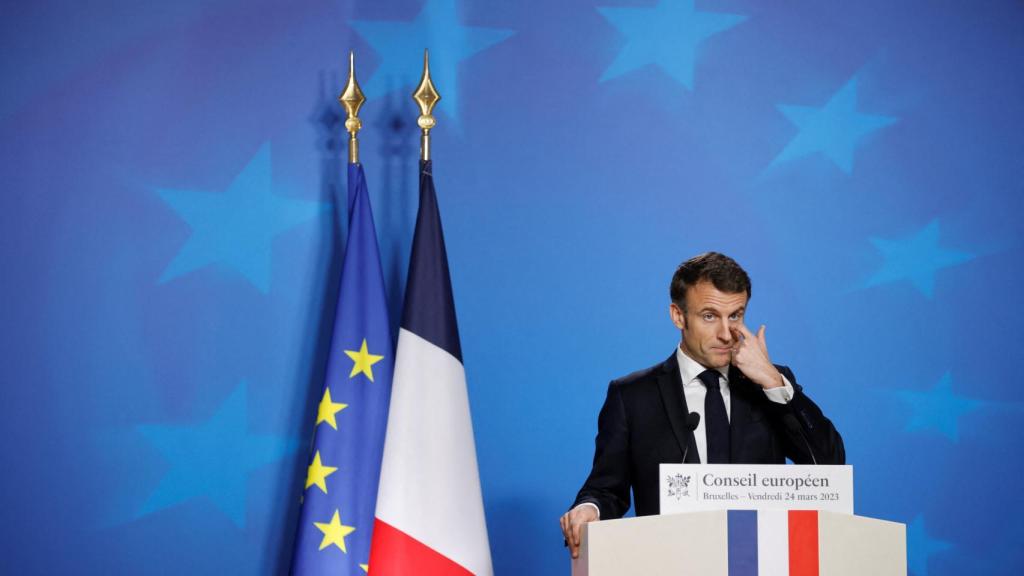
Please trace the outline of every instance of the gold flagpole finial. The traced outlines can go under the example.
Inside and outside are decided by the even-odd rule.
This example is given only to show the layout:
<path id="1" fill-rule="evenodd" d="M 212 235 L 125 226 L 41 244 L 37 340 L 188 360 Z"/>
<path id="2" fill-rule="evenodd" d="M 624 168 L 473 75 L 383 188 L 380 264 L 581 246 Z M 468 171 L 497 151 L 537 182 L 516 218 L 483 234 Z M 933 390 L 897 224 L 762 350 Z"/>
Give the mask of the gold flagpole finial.
<path id="1" fill-rule="evenodd" d="M 359 162 L 359 155 L 357 134 L 361 127 L 361 121 L 358 117 L 358 112 L 365 101 L 365 97 L 356 80 L 354 69 L 354 53 L 350 50 L 349 59 L 350 68 L 348 80 L 344 90 L 338 99 L 348 115 L 344 125 L 350 135 L 349 144 L 349 162 L 354 164 Z"/>
<path id="2" fill-rule="evenodd" d="M 431 79 L 429 69 L 429 54 L 425 48 L 424 55 L 424 65 L 423 74 L 419 85 L 412 95 L 412 97 L 419 107 L 421 113 L 417 122 L 422 131 L 421 142 L 421 160 L 425 162 L 430 160 L 430 130 L 435 127 L 436 121 L 432 113 L 433 108 L 442 97 L 436 90 Z"/>

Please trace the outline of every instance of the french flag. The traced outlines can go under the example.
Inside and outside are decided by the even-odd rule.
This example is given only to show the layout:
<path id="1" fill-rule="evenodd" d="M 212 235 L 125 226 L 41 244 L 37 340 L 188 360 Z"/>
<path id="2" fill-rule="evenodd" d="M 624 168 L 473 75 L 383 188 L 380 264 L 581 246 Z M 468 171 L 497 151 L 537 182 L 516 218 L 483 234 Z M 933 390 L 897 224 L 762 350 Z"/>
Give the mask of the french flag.
<path id="1" fill-rule="evenodd" d="M 755 511 L 731 510 L 727 512 L 728 536 L 728 576 L 903 576 L 907 575 L 905 524 L 834 512 L 811 510 L 763 510 Z"/>
<path id="2" fill-rule="evenodd" d="M 485 521 L 468 397 L 444 240 L 429 161 L 421 163 L 420 202 L 412 248 L 402 320 L 399 333 L 369 564 L 370 576 L 415 575 L 424 576 L 489 575 L 493 573 Z"/>
<path id="3" fill-rule="evenodd" d="M 819 554 L 821 547 L 819 540 L 818 511 L 778 510 L 763 510 L 759 511 L 728 511 L 728 576 L 820 576 Z"/>

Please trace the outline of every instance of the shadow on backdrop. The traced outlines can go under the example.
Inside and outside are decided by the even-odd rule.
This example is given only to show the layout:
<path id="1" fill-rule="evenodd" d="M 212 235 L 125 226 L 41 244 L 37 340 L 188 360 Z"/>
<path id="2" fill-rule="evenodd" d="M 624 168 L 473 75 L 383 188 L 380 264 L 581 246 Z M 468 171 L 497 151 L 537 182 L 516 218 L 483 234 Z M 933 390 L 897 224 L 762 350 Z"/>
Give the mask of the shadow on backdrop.
<path id="1" fill-rule="evenodd" d="M 280 531 L 269 531 L 265 549 L 277 549 L 278 553 L 274 560 L 275 574 L 290 574 L 291 559 L 301 502 L 301 497 L 314 429 L 313 416 L 324 383 L 336 309 L 348 222 L 347 213 L 348 202 L 343 200 L 342 172 L 347 158 L 343 111 L 334 94 L 340 94 L 341 90 L 336 73 L 321 72 L 314 107 L 309 119 L 316 131 L 315 149 L 319 157 L 320 175 L 319 201 L 332 206 L 327 230 L 321 229 L 317 257 L 318 269 L 312 286 L 320 293 L 311 295 L 305 323 L 308 327 L 300 356 L 309 359 L 308 369 L 297 375 L 295 382 L 304 382 L 305 386 L 296 392 L 290 414 L 300 414 L 293 432 L 301 441 L 298 462 L 289 472 L 283 486 L 283 492 L 276 495 L 276 501 L 288 503 Z"/>
<path id="2" fill-rule="evenodd" d="M 372 124 L 380 136 L 379 155 L 381 179 L 379 201 L 375 206 L 375 216 L 381 232 L 379 240 L 381 247 L 392 332 L 396 340 L 401 319 L 408 250 L 411 243 L 412 229 L 418 204 L 418 195 L 411 189 L 418 159 L 417 132 L 415 123 L 411 119 L 415 117 L 414 107 L 401 90 L 395 90 L 392 81 L 384 98 L 382 109 Z"/>

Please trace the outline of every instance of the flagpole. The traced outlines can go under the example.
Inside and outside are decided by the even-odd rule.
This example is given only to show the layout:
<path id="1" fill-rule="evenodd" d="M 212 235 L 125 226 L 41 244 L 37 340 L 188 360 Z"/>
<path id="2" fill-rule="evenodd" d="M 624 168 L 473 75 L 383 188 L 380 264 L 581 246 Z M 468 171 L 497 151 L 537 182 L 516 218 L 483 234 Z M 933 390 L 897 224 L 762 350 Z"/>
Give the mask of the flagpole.
<path id="1" fill-rule="evenodd" d="M 361 121 L 358 117 L 359 110 L 365 101 L 365 97 L 356 80 L 354 68 L 354 52 L 350 50 L 349 59 L 350 68 L 348 80 L 344 90 L 338 99 L 348 115 L 344 125 L 350 136 L 348 146 L 350 164 L 359 164 L 359 151 L 357 134 L 361 127 Z"/>
<path id="2" fill-rule="evenodd" d="M 419 107 L 421 113 L 417 122 L 422 131 L 421 140 L 421 161 L 426 162 L 430 160 L 430 130 L 435 127 L 436 121 L 432 113 L 433 108 L 441 98 L 440 94 L 436 91 L 429 72 L 429 53 L 425 48 L 424 55 L 424 61 L 423 74 L 419 85 L 412 95 L 412 97 Z"/>

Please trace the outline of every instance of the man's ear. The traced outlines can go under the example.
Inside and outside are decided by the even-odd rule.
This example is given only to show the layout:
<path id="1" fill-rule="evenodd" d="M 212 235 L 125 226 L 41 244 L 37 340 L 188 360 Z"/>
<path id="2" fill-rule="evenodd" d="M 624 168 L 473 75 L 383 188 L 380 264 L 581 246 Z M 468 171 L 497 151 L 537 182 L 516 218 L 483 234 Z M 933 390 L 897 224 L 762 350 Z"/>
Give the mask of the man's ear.
<path id="1" fill-rule="evenodd" d="M 670 317 L 672 320 L 674 325 L 680 330 L 684 330 L 686 327 L 686 321 L 685 312 L 675 303 L 671 303 L 669 307 Z"/>

